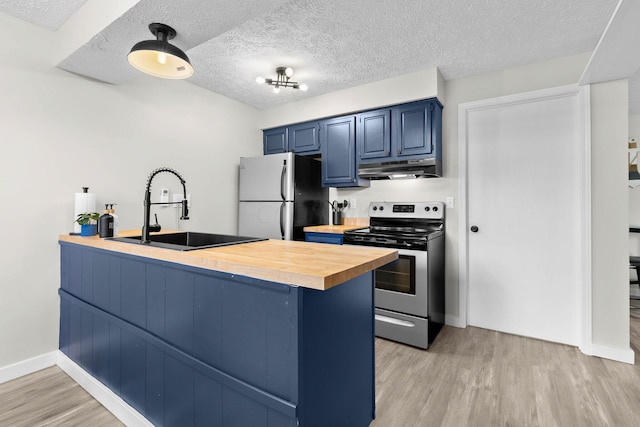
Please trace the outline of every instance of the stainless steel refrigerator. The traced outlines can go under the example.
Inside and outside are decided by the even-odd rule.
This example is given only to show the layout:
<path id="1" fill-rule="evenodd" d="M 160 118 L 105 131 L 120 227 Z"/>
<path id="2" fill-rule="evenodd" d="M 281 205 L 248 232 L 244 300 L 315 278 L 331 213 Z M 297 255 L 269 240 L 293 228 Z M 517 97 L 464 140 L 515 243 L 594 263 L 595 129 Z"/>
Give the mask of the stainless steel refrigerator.
<path id="1" fill-rule="evenodd" d="M 292 153 L 283 153 L 254 157 L 244 157 L 240 159 L 239 174 L 239 219 L 238 235 L 289 240 L 304 240 L 304 226 L 329 224 L 328 188 L 321 187 L 321 161 L 305 156 L 297 156 Z"/>

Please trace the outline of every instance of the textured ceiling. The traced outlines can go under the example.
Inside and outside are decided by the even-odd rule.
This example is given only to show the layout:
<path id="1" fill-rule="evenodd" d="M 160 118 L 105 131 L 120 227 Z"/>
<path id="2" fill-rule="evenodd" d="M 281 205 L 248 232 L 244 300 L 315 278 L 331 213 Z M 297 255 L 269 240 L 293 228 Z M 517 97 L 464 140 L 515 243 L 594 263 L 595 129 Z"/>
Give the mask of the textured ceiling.
<path id="1" fill-rule="evenodd" d="M 99 29 L 56 66 L 62 69 L 117 85 L 140 74 L 127 63 L 126 54 L 137 41 L 154 38 L 146 27 L 152 22 L 163 22 L 175 28 L 179 34 L 172 42 L 190 56 L 196 74 L 187 81 L 258 108 L 266 108 L 431 67 L 438 67 L 446 80 L 468 76 L 593 50 L 613 13 L 618 0 L 359 0 L 182 0 L 140 0 L 106 27 Z M 0 10 L 55 31 L 84 3 L 103 0 L 44 0 L 16 1 L 0 0 Z M 266 86 L 254 83 L 257 75 L 273 79 L 277 66 L 292 66 L 295 72 L 292 79 L 309 85 L 309 91 L 285 90 L 276 95 Z M 636 96 L 636 77 L 630 83 L 631 112 L 640 112 L 640 96 Z"/>
<path id="2" fill-rule="evenodd" d="M 32 0 L 26 1 L 22 0 L 0 0 L 0 11 L 51 30 L 56 30 L 80 7 L 88 0 Z"/>

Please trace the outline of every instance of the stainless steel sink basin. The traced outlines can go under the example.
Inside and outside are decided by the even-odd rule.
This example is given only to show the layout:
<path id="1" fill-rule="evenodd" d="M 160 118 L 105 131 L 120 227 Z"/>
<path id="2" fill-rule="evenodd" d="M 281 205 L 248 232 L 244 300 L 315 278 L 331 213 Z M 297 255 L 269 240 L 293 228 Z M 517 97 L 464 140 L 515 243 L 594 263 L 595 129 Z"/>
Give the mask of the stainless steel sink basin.
<path id="1" fill-rule="evenodd" d="M 246 243 L 266 240 L 267 239 L 241 236 L 203 233 L 195 232 L 176 232 L 178 233 L 155 234 L 150 236 L 151 243 L 144 244 L 147 246 L 157 247 L 181 251 L 186 251 Z M 108 238 L 111 240 L 142 245 L 141 236 L 133 236 L 129 237 L 122 237 Z"/>

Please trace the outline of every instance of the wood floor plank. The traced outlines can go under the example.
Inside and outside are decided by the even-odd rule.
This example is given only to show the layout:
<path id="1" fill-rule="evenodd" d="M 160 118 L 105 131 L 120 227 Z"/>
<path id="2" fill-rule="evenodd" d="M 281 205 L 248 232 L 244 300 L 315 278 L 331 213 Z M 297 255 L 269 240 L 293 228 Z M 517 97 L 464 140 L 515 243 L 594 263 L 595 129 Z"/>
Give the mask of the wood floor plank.
<path id="1" fill-rule="evenodd" d="M 424 351 L 376 338 L 376 419 L 370 427 L 481 426 L 640 426 L 640 365 L 632 365 L 584 355 L 577 348 L 470 327 L 465 329 L 445 327 L 428 351 Z M 631 348 L 637 352 L 640 348 L 640 308 L 631 311 Z"/>
<path id="2" fill-rule="evenodd" d="M 54 366 L 0 385 L 0 426 L 25 427 L 81 426 L 104 427 L 115 427 L 124 425 L 69 377 L 59 368 Z"/>

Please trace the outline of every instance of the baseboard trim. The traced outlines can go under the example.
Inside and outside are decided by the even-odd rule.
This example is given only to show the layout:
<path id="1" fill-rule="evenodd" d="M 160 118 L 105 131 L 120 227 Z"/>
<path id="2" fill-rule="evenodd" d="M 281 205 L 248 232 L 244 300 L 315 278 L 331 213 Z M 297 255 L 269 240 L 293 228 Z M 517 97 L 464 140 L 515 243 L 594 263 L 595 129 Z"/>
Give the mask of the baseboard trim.
<path id="1" fill-rule="evenodd" d="M 634 351 L 630 348 L 626 349 L 621 349 L 604 346 L 591 343 L 589 347 L 589 353 L 583 351 L 585 354 L 630 364 L 635 364 L 635 355 Z"/>
<path id="2" fill-rule="evenodd" d="M 54 351 L 19 362 L 0 368 L 0 384 L 7 382 L 12 380 L 55 365 L 57 364 L 58 356 L 58 351 Z"/>
<path id="3" fill-rule="evenodd" d="M 456 316 L 450 315 L 445 314 L 445 324 L 451 326 L 461 328 L 466 328 L 466 326 L 460 317 Z"/>
<path id="4" fill-rule="evenodd" d="M 9 365 L 0 369 L 0 384 L 44 369 L 56 365 L 60 368 L 124 424 L 130 427 L 153 427 L 152 423 L 103 384 L 93 377 L 59 350 Z"/>
<path id="5" fill-rule="evenodd" d="M 153 427 L 153 424 L 127 403 L 107 387 L 88 373 L 64 354 L 60 350 L 57 353 L 57 365 L 77 383 L 90 394 L 108 410 L 128 427 Z"/>

